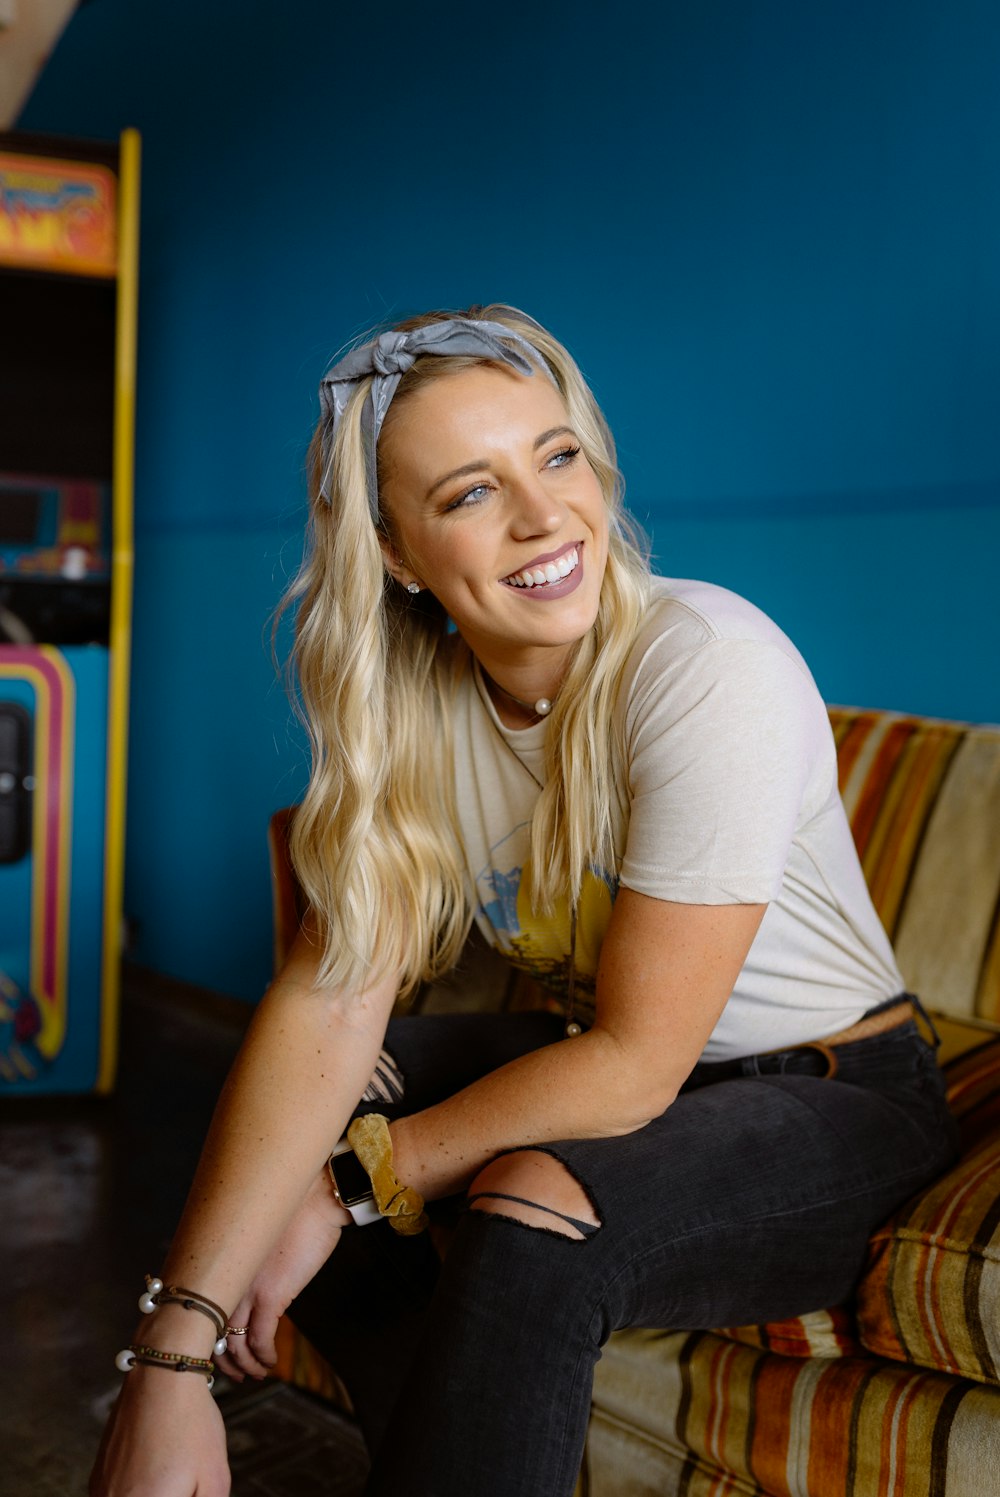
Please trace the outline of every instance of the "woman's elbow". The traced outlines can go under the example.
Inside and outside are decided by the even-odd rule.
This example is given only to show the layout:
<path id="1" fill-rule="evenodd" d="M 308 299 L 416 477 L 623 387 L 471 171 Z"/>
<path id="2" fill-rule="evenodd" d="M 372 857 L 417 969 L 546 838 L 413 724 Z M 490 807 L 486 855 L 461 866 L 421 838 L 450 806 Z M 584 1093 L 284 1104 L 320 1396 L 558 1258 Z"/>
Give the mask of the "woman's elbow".
<path id="1" fill-rule="evenodd" d="M 661 1065 L 649 1066 L 645 1056 L 637 1054 L 634 1046 L 624 1043 L 596 1024 L 590 1034 L 603 1045 L 600 1063 L 605 1079 L 602 1110 L 608 1122 L 609 1136 L 623 1136 L 638 1131 L 663 1114 L 675 1102 L 684 1078 Z"/>
<path id="2" fill-rule="evenodd" d="M 669 1090 L 660 1089 L 655 1094 L 651 1094 L 646 1103 L 641 1109 L 642 1116 L 628 1132 L 637 1131 L 663 1115 L 675 1101 L 678 1094 L 676 1087 Z"/>
<path id="3" fill-rule="evenodd" d="M 662 1116 L 675 1101 L 680 1087 L 661 1077 L 656 1077 L 644 1083 L 633 1084 L 619 1097 L 617 1111 L 621 1117 L 620 1125 L 615 1130 L 615 1136 L 623 1136 L 640 1130 L 656 1119 Z"/>

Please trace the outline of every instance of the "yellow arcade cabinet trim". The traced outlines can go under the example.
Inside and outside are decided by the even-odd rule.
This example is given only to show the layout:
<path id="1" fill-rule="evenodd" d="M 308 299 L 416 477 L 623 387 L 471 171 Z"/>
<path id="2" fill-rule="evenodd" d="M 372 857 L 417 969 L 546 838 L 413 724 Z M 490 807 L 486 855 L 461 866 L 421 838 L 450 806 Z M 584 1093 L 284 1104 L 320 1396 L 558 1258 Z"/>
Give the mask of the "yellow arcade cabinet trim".
<path id="1" fill-rule="evenodd" d="M 105 1093 L 112 1087 L 117 1066 L 127 767 L 127 738 L 134 547 L 133 537 L 134 461 L 139 255 L 140 135 L 129 128 L 121 134 L 119 167 L 118 250 L 112 488 L 112 587 L 111 596 L 105 882 L 104 897 L 103 984 L 100 1054 L 96 1091 Z"/>

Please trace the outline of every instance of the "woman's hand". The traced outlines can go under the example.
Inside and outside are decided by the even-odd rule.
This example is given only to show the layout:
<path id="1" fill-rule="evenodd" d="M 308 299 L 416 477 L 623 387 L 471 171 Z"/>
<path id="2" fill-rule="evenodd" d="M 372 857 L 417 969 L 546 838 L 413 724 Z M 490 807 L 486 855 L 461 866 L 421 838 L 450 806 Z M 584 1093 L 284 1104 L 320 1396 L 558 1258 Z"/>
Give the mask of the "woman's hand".
<path id="1" fill-rule="evenodd" d="M 166 1369 L 137 1366 L 128 1373 L 107 1425 L 91 1477 L 89 1497 L 226 1497 L 230 1490 L 224 1424 L 203 1378 L 192 1373 L 170 1373 Z M 304 1201 L 231 1317 L 231 1324 L 249 1326 L 247 1336 L 229 1336 L 230 1352 L 214 1359 L 218 1368 L 240 1383 L 248 1376 L 262 1378 L 276 1361 L 275 1332 L 280 1314 L 326 1261 L 339 1239 L 341 1226 L 351 1218 L 335 1201 L 325 1172 L 315 1180 Z M 154 1317 L 157 1322 L 173 1319 L 165 1338 L 170 1346 L 203 1329 L 201 1317 L 167 1306 Z M 162 1341 L 162 1327 L 145 1322 L 136 1334 L 142 1339 Z M 213 1356 L 206 1346 L 191 1344 L 192 1354 Z"/>
<path id="2" fill-rule="evenodd" d="M 263 1378 L 276 1362 L 275 1334 L 279 1318 L 296 1295 L 308 1284 L 329 1257 L 339 1241 L 341 1227 L 351 1221 L 349 1214 L 336 1203 L 326 1171 L 317 1176 L 305 1199 L 230 1318 L 230 1325 L 248 1327 L 246 1335 L 228 1335 L 228 1353 L 215 1359 L 218 1367 L 238 1382 L 246 1377 Z"/>
<path id="3" fill-rule="evenodd" d="M 223 1420 L 203 1377 L 193 1373 L 172 1373 L 164 1369 L 138 1366 L 125 1376 L 123 1388 L 109 1418 L 90 1479 L 89 1497 L 229 1497 L 230 1481 Z"/>

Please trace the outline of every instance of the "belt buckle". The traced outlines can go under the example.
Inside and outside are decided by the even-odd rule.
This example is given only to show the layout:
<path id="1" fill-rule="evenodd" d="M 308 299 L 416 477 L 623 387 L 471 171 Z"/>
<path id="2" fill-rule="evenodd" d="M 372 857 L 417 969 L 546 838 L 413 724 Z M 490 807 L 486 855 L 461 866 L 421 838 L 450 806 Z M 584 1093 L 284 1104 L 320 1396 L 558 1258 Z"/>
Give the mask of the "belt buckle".
<path id="1" fill-rule="evenodd" d="M 824 1041 L 813 1041 L 790 1047 L 794 1051 L 803 1051 L 810 1050 L 818 1052 L 825 1060 L 827 1068 L 825 1072 L 819 1079 L 831 1079 L 836 1076 L 839 1069 L 839 1061 L 832 1047 Z"/>

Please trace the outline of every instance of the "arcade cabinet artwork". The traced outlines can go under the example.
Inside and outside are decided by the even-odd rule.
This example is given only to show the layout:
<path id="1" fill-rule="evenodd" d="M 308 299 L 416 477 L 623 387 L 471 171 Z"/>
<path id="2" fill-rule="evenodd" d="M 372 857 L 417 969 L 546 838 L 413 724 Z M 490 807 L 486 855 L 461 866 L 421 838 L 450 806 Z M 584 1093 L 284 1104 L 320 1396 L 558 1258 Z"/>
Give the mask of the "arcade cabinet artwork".
<path id="1" fill-rule="evenodd" d="M 138 233 L 138 135 L 126 130 L 118 147 L 0 133 L 0 916 L 0 1095 L 108 1091 L 116 1066 L 132 563 L 132 468 Z"/>

